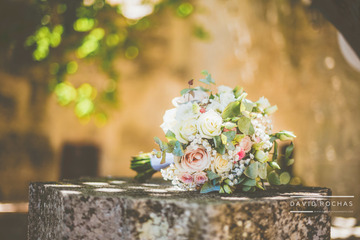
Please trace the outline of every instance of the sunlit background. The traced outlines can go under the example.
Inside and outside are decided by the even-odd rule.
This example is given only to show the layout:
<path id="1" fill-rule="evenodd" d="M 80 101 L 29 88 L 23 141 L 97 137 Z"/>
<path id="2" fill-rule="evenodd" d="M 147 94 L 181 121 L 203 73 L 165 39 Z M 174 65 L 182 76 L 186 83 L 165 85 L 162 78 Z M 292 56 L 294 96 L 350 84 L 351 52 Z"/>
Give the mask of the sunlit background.
<path id="1" fill-rule="evenodd" d="M 14 212 L 25 212 L 29 181 L 52 181 L 83 176 L 135 176 L 130 169 L 130 157 L 142 151 L 147 152 L 156 147 L 152 137 L 163 135 L 160 126 L 164 112 L 172 106 L 171 99 L 179 95 L 190 79 L 200 79 L 202 70 L 207 69 L 219 85 L 243 86 L 253 101 L 264 95 L 279 108 L 273 119 L 275 130 L 293 130 L 297 136 L 295 144 L 295 165 L 289 169 L 293 177 L 292 183 L 331 188 L 334 195 L 355 195 L 354 213 L 342 216 L 334 223 L 338 228 L 348 217 L 359 217 L 360 146 L 360 61 L 340 33 L 319 13 L 310 7 L 311 1 L 249 0 L 244 1 L 230 0 L 69 0 L 0 1 L 0 201 L 5 204 L 19 202 L 19 205 L 0 205 L 0 212 L 10 212 L 3 209 L 15 209 Z M 340 237 L 360 236 L 357 219 L 353 220 L 350 233 L 335 229 Z M 0 223 L 8 221 L 0 215 Z"/>

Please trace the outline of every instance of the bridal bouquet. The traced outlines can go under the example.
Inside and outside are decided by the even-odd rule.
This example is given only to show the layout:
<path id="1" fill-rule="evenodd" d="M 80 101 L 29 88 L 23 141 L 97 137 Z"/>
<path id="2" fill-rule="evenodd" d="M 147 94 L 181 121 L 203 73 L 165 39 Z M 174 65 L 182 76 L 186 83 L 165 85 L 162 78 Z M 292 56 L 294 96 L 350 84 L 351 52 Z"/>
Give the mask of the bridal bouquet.
<path id="1" fill-rule="evenodd" d="M 173 184 L 185 190 L 198 190 L 202 193 L 217 191 L 221 193 L 230 193 L 238 188 L 244 191 L 254 191 L 258 188 L 264 190 L 264 180 L 277 185 L 281 183 L 279 176 L 274 169 L 281 169 L 277 163 L 278 153 L 278 145 L 277 140 L 293 140 L 295 136 L 291 131 L 281 131 L 273 134 L 270 115 L 277 110 L 277 106 L 271 106 L 268 100 L 262 96 L 256 103 L 247 98 L 247 93 L 241 88 L 237 87 L 233 89 L 226 86 L 219 86 L 217 93 L 211 91 L 207 88 L 201 87 L 192 87 L 194 80 L 190 80 L 188 88 L 181 91 L 181 96 L 172 100 L 174 108 L 166 110 L 161 127 L 165 134 L 166 141 L 162 141 L 157 137 L 153 138 L 161 150 L 143 154 L 133 158 L 131 168 L 138 172 L 137 178 L 143 180 L 152 176 L 155 172 L 160 170 L 164 180 L 171 180 Z M 215 84 L 214 80 L 207 71 L 203 71 L 205 78 L 199 81 L 208 85 Z M 293 149 L 292 141 L 285 153 L 289 158 Z M 293 163 L 293 159 L 289 159 L 289 165 Z"/>

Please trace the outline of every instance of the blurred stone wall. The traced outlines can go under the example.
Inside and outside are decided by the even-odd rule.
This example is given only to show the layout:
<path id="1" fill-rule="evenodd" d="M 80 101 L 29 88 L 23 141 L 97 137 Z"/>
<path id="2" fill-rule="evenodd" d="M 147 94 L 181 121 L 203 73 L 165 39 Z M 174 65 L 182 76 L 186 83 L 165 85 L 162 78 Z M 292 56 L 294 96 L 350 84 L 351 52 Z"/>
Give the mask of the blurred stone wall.
<path id="1" fill-rule="evenodd" d="M 4 200 L 17 196 L 26 197 L 26 187 L 29 180 L 55 180 L 59 177 L 60 155 L 64 142 L 96 144 L 101 150 L 100 175 L 129 176 L 135 175 L 129 168 L 129 160 L 132 155 L 155 148 L 153 136 L 163 136 L 160 127 L 165 110 L 171 108 L 171 99 L 179 94 L 191 78 L 200 79 L 200 70 L 207 69 L 212 73 L 218 85 L 243 86 L 253 101 L 264 95 L 280 108 L 273 118 L 275 130 L 293 130 L 297 136 L 295 172 L 306 185 L 317 185 L 331 187 L 335 194 L 360 196 L 360 189 L 355 185 L 360 179 L 360 150 L 357 146 L 360 142 L 360 113 L 358 105 L 360 98 L 360 73 L 352 69 L 345 61 L 339 49 L 336 30 L 324 20 L 310 21 L 312 13 L 305 10 L 301 1 L 270 1 L 202 0 L 196 2 L 198 11 L 191 21 L 199 23 L 212 34 L 208 41 L 200 41 L 193 37 L 191 23 L 175 18 L 167 19 L 162 26 L 154 30 L 153 35 L 149 40 L 146 52 L 141 52 L 135 63 L 118 60 L 117 65 L 121 73 L 119 97 L 121 101 L 119 109 L 113 111 L 108 124 L 99 128 L 93 122 L 81 123 L 75 116 L 72 108 L 65 108 L 58 105 L 54 96 L 46 94 L 46 86 L 38 84 L 27 76 L 16 77 L 1 73 L 0 106 L 1 117 L 0 122 L 0 188 Z M 106 85 L 106 76 L 94 66 L 84 63 L 79 66 L 79 72 L 68 79 L 77 86 L 84 82 L 89 82 L 100 88 Z"/>

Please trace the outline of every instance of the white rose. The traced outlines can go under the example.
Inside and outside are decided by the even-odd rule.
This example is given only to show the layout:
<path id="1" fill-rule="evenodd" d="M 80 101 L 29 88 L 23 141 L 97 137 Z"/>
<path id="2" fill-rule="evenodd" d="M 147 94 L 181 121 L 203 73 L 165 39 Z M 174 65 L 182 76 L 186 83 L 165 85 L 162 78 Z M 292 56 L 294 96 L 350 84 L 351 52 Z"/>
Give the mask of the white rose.
<path id="1" fill-rule="evenodd" d="M 160 127 L 163 129 L 164 133 L 165 133 L 169 130 L 173 131 L 173 129 L 176 124 L 176 118 L 175 120 L 176 112 L 176 108 L 172 108 L 174 109 L 167 110 L 164 115 L 163 118 L 163 122 Z"/>
<path id="2" fill-rule="evenodd" d="M 222 108 L 221 112 L 222 111 L 230 104 L 230 103 L 235 101 L 235 97 L 232 91 L 231 92 L 221 93 L 220 96 L 220 101 Z"/>
<path id="3" fill-rule="evenodd" d="M 206 92 L 198 88 L 195 90 L 185 94 L 180 97 L 177 97 L 172 100 L 172 104 L 176 107 L 177 107 L 182 104 L 189 102 L 196 101 L 200 102 L 204 100 L 209 98 L 209 94 Z"/>
<path id="4" fill-rule="evenodd" d="M 197 123 L 196 118 L 189 118 L 179 122 L 178 123 L 174 128 L 175 128 L 174 132 L 178 141 L 182 143 L 186 144 L 191 140 L 189 139 L 191 136 L 195 136 L 197 132 Z"/>
<path id="5" fill-rule="evenodd" d="M 211 139 L 212 137 L 220 135 L 221 133 L 222 118 L 219 113 L 218 113 L 211 109 L 207 112 L 201 115 L 198 120 L 197 127 L 201 137 Z"/>
<path id="6" fill-rule="evenodd" d="M 233 89 L 227 86 L 222 85 L 218 87 L 218 92 L 219 94 L 226 93 L 231 93 L 229 92 L 233 93 Z"/>
<path id="7" fill-rule="evenodd" d="M 220 174 L 228 172 L 232 171 L 233 165 L 232 161 L 229 161 L 223 158 L 222 155 L 218 154 L 217 155 L 213 161 L 211 165 L 211 170 L 216 173 Z"/>
<path id="8" fill-rule="evenodd" d="M 259 109 L 262 111 L 267 108 L 271 106 L 267 98 L 263 97 L 261 97 L 256 103 Z"/>
<path id="9" fill-rule="evenodd" d="M 195 118 L 201 113 L 199 112 L 200 108 L 199 105 L 197 103 L 193 103 L 189 102 L 188 103 L 182 104 L 177 107 L 176 116 L 175 118 L 178 122 L 183 121 L 190 118 Z"/>

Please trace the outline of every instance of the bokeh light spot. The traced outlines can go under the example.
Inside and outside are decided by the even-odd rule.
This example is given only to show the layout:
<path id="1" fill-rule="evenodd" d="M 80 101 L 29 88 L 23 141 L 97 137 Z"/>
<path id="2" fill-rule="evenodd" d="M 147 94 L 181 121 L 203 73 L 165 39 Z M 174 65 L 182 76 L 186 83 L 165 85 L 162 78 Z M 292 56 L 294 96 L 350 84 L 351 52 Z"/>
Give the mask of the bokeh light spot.
<path id="1" fill-rule="evenodd" d="M 66 67 L 67 72 L 68 74 L 72 74 L 76 73 L 78 69 L 78 65 L 76 61 L 72 61 L 68 63 Z"/>
<path id="2" fill-rule="evenodd" d="M 186 17 L 190 15 L 192 13 L 194 9 L 193 5 L 189 3 L 182 3 L 177 9 L 177 15 L 181 17 Z"/>
<path id="3" fill-rule="evenodd" d="M 95 23 L 95 20 L 91 18 L 80 18 L 76 20 L 73 26 L 74 30 L 80 32 L 85 32 L 90 30 L 94 27 Z"/>
<path id="4" fill-rule="evenodd" d="M 125 52 L 125 57 L 129 59 L 133 59 L 137 57 L 139 53 L 139 52 L 138 48 L 134 46 L 131 46 L 127 48 Z"/>
<path id="5" fill-rule="evenodd" d="M 89 99 L 83 99 L 78 102 L 75 107 L 75 112 L 76 116 L 80 118 L 85 117 L 91 114 L 94 109 L 94 103 Z"/>
<path id="6" fill-rule="evenodd" d="M 70 103 L 76 99 L 77 94 L 75 89 L 70 83 L 66 82 L 62 82 L 62 83 L 57 84 L 55 88 L 55 93 L 57 97 L 58 101 L 60 105 L 64 106 Z"/>

